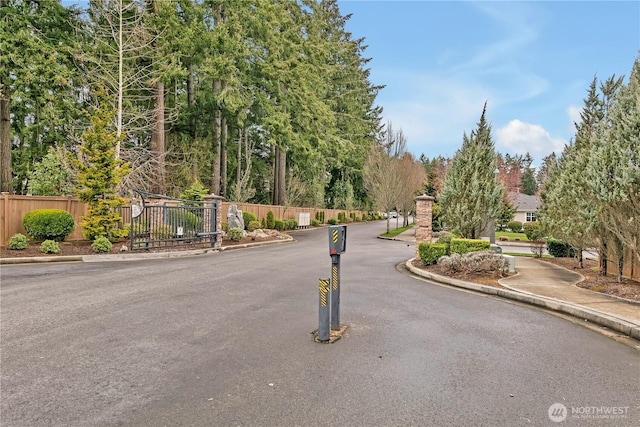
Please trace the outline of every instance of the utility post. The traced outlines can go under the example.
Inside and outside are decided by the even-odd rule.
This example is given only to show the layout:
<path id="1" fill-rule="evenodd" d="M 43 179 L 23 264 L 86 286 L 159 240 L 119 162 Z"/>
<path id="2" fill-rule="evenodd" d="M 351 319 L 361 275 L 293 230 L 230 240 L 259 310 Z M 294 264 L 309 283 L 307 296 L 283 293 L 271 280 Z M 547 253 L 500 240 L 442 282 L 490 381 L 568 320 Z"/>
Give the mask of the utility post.
<path id="1" fill-rule="evenodd" d="M 319 326 L 315 338 L 316 342 L 326 343 L 334 341 L 339 338 L 347 327 L 341 328 L 339 311 L 340 303 L 340 255 L 346 251 L 346 226 L 329 226 L 329 252 L 331 259 L 331 275 L 330 279 L 319 279 Z M 333 335 L 330 331 L 334 331 Z"/>
<path id="2" fill-rule="evenodd" d="M 346 226 L 329 226 L 329 247 L 330 251 L 332 272 L 331 277 L 331 330 L 340 330 L 340 317 L 339 313 L 340 299 L 340 255 L 346 251 L 346 238 L 347 230 Z"/>

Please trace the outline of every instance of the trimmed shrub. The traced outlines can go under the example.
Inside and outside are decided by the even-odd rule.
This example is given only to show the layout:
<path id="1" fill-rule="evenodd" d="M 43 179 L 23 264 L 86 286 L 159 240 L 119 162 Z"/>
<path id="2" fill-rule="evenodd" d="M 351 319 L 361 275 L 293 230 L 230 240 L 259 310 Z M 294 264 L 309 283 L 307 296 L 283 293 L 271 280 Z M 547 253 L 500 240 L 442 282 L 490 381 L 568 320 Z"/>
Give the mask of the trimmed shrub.
<path id="1" fill-rule="evenodd" d="M 225 232 L 229 231 L 228 230 L 228 223 L 226 222 L 221 222 L 221 230 Z"/>
<path id="2" fill-rule="evenodd" d="M 40 241 L 47 240 L 62 241 L 72 233 L 75 228 L 75 223 L 70 213 L 60 209 L 39 209 L 27 213 L 23 218 L 23 226 L 29 236 L 35 240 Z"/>
<path id="3" fill-rule="evenodd" d="M 244 236 L 244 230 L 238 227 L 235 227 L 228 230 L 228 236 L 231 240 L 236 241 L 241 241 Z"/>
<path id="4" fill-rule="evenodd" d="M 192 212 L 185 210 L 181 208 L 175 209 L 170 208 L 167 209 L 166 220 L 171 226 L 176 227 L 183 227 L 185 232 L 194 232 L 198 230 L 200 223 L 200 219 L 197 215 Z"/>
<path id="5" fill-rule="evenodd" d="M 249 229 L 248 226 L 248 224 L 254 221 L 257 221 L 257 216 L 251 212 L 247 212 L 243 211 L 242 213 L 243 219 L 244 225 L 245 223 L 245 228 Z M 256 227 L 259 228 L 261 227 Z"/>
<path id="6" fill-rule="evenodd" d="M 543 235 L 542 230 L 539 223 L 534 221 L 535 222 L 526 222 L 523 226 L 523 230 L 527 237 L 531 241 L 538 241 L 542 239 Z"/>
<path id="7" fill-rule="evenodd" d="M 55 254 L 60 252 L 59 243 L 53 240 L 46 240 L 44 241 L 43 241 L 40 247 L 40 252 L 47 254 Z"/>
<path id="8" fill-rule="evenodd" d="M 325 221 L 325 212 L 323 211 L 317 211 L 315 215 L 316 220 L 321 224 L 323 224 Z"/>
<path id="9" fill-rule="evenodd" d="M 438 260 L 438 265 L 442 266 L 446 271 L 451 272 L 484 273 L 494 273 L 501 276 L 508 273 L 509 264 L 506 258 L 501 255 L 490 252 L 474 252 L 462 255 L 458 254 L 454 254 L 442 257 Z"/>
<path id="10" fill-rule="evenodd" d="M 311 226 L 312 226 L 316 227 L 320 225 L 320 224 L 319 220 L 315 219 L 312 219 L 311 222 Z"/>
<path id="11" fill-rule="evenodd" d="M 91 245 L 94 252 L 101 253 L 107 253 L 111 251 L 112 249 L 112 244 L 111 242 L 108 238 L 104 237 L 98 237 Z"/>
<path id="12" fill-rule="evenodd" d="M 546 242 L 546 248 L 549 254 L 557 258 L 568 257 L 575 257 L 576 253 L 575 249 L 570 245 L 560 240 L 549 238 Z"/>
<path id="13" fill-rule="evenodd" d="M 523 225 L 522 222 L 518 221 L 511 221 L 507 223 L 507 229 L 508 227 L 511 232 L 517 233 L 521 233 L 523 229 Z"/>
<path id="14" fill-rule="evenodd" d="M 291 219 L 286 221 L 286 229 L 289 230 L 293 230 L 297 229 L 298 225 L 298 224 L 297 220 L 293 219 Z"/>
<path id="15" fill-rule="evenodd" d="M 272 211 L 268 211 L 267 213 L 266 222 L 266 228 L 270 229 L 274 229 L 275 227 L 275 219 L 274 215 Z"/>
<path id="16" fill-rule="evenodd" d="M 257 229 L 261 228 L 261 224 L 260 222 L 256 220 L 253 220 L 248 223 L 247 228 L 248 231 L 254 231 Z"/>
<path id="17" fill-rule="evenodd" d="M 337 221 L 341 223 L 346 221 L 346 213 L 342 212 L 339 212 L 338 215 Z"/>
<path id="18" fill-rule="evenodd" d="M 334 218 L 331 218 L 327 220 L 327 224 L 332 225 L 336 225 L 338 224 L 338 220 Z"/>
<path id="19" fill-rule="evenodd" d="M 350 216 L 351 220 L 351 221 L 355 222 L 357 221 L 357 217 L 355 212 L 351 212 L 349 216 Z"/>
<path id="20" fill-rule="evenodd" d="M 274 229 L 279 231 L 283 231 L 285 228 L 285 222 L 282 220 L 277 219 L 275 220 L 274 221 Z"/>
<path id="21" fill-rule="evenodd" d="M 8 248 L 12 250 L 23 250 L 27 248 L 28 246 L 28 240 L 26 236 L 20 233 L 15 233 L 10 239 L 8 243 Z"/>
<path id="22" fill-rule="evenodd" d="M 418 249 L 420 258 L 423 264 L 427 265 L 431 265 L 436 263 L 440 257 L 447 255 L 447 250 L 448 248 L 446 244 L 432 243 L 420 243 Z"/>
<path id="23" fill-rule="evenodd" d="M 485 251 L 490 250 L 490 242 L 486 240 L 474 239 L 470 239 L 452 238 L 450 245 L 450 254 L 463 254 L 471 252 Z"/>

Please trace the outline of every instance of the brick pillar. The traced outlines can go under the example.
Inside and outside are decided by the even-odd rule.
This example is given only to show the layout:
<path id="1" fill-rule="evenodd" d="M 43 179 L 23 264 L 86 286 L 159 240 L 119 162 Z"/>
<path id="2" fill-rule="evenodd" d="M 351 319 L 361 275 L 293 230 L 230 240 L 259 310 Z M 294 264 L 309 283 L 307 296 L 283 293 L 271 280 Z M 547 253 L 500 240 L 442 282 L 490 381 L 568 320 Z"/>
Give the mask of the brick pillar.
<path id="1" fill-rule="evenodd" d="M 222 242 L 222 227 L 221 229 L 222 221 L 222 202 L 224 199 L 223 197 L 212 194 L 204 197 L 205 205 L 210 207 L 213 202 L 217 205 L 216 210 L 216 232 L 221 233 L 216 236 L 216 240 L 215 247 L 220 249 Z"/>
<path id="2" fill-rule="evenodd" d="M 430 243 L 432 236 L 432 206 L 434 201 L 434 197 L 424 195 L 415 197 L 416 205 L 416 229 L 415 233 L 416 247 L 416 257 L 419 256 L 418 248 L 421 243 Z"/>

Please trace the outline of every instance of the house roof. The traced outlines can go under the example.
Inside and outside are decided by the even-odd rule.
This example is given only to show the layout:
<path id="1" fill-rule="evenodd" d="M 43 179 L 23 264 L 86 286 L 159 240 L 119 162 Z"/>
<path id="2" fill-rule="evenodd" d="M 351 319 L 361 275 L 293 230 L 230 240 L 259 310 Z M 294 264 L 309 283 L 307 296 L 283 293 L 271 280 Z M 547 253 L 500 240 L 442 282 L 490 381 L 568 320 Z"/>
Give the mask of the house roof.
<path id="1" fill-rule="evenodd" d="M 521 193 L 510 192 L 509 195 L 511 201 L 516 208 L 516 212 L 533 212 L 537 211 L 540 205 L 540 197 L 533 195 L 528 195 Z"/>

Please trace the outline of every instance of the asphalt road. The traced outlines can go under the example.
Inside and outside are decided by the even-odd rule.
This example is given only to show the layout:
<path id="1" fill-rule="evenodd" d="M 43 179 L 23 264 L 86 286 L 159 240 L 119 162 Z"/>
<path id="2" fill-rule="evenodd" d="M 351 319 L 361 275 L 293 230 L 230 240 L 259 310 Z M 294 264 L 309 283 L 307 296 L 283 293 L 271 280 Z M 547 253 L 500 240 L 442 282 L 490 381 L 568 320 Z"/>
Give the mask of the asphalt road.
<path id="1" fill-rule="evenodd" d="M 485 426 L 604 425 L 640 425 L 640 356 L 638 350 L 553 315 L 499 300 L 431 284 L 398 271 L 396 265 L 412 257 L 415 249 L 404 242 L 375 239 L 385 226 L 384 222 L 349 225 L 347 251 L 341 258 L 341 321 L 350 327 L 343 338 L 334 344 L 316 344 L 309 333 L 317 327 L 317 279 L 330 276 L 327 230 L 295 232 L 296 242 L 187 258 L 101 263 L 74 263 L 1 266 L 0 280 L 1 386 L 0 426 L 82 426 L 107 425 L 174 426 Z M 566 406 L 569 416 L 561 423 L 552 422 L 547 411 L 556 402 Z"/>

